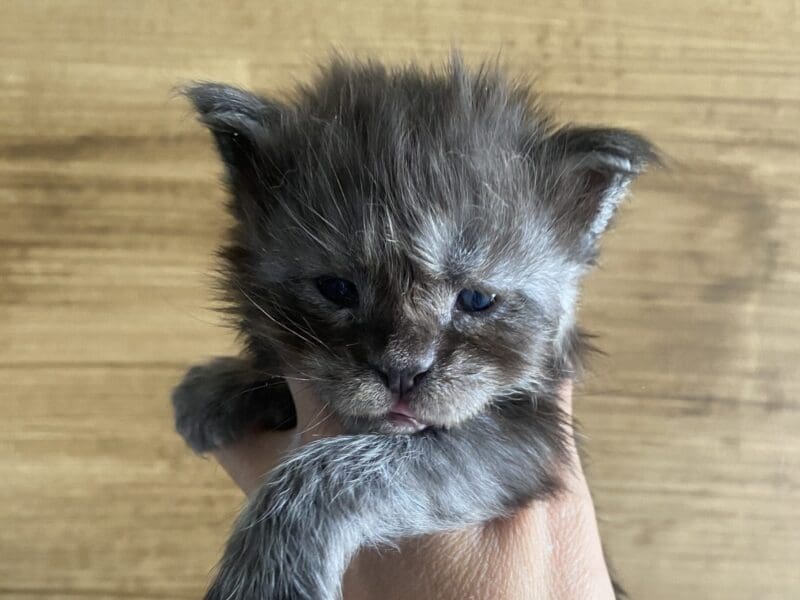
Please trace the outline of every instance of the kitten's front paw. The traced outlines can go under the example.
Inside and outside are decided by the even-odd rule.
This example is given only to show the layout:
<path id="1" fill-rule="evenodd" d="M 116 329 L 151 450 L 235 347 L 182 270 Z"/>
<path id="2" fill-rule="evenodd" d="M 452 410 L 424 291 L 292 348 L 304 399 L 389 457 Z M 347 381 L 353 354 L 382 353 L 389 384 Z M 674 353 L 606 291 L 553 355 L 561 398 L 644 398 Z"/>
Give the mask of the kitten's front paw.
<path id="1" fill-rule="evenodd" d="M 342 437 L 318 440 L 303 447 L 271 472 L 267 481 L 252 495 L 234 527 L 212 583 L 206 595 L 205 600 L 339 600 L 342 575 L 349 559 L 361 543 L 357 525 L 351 522 L 353 509 L 346 511 L 339 505 L 346 496 L 348 508 L 355 497 L 347 493 L 345 483 L 327 468 L 328 460 L 341 455 Z"/>
<path id="2" fill-rule="evenodd" d="M 314 533 L 309 533 L 309 527 L 316 528 L 321 526 L 310 517 L 304 525 L 293 524 L 291 516 L 280 511 L 270 511 L 266 514 L 254 514 L 249 518 L 238 523 L 211 585 L 203 600 L 341 600 L 339 589 L 340 574 L 336 577 L 324 576 L 328 573 L 326 555 L 339 549 L 334 544 L 331 548 L 315 545 L 319 540 Z M 282 490 L 282 497 L 290 496 L 286 490 Z M 287 504 L 295 504 L 294 499 Z"/>
<path id="3" fill-rule="evenodd" d="M 229 406 L 226 406 L 225 398 L 220 398 L 219 381 L 219 370 L 215 362 L 209 364 L 192 367 L 172 393 L 172 400 L 175 428 L 193 450 L 198 453 L 205 453 L 238 440 L 243 432 L 238 422 L 234 419 Z"/>

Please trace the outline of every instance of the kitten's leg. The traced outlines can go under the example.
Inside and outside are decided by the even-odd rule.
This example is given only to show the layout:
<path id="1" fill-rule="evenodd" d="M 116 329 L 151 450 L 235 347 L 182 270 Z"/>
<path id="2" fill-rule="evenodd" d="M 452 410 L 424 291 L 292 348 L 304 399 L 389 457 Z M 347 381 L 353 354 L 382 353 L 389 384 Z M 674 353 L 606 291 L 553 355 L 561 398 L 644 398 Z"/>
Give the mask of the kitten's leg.
<path id="1" fill-rule="evenodd" d="M 255 426 L 271 429 L 292 429 L 296 424 L 294 406 L 286 382 L 281 378 L 267 377 L 253 368 L 247 359 L 236 357 L 216 358 L 208 363 L 192 367 L 172 393 L 175 427 L 192 449 L 200 453 L 206 452 L 238 440 L 247 431 Z"/>
<path id="2" fill-rule="evenodd" d="M 361 546 L 390 543 L 406 537 L 461 528 L 503 516 L 535 498 L 544 498 L 559 489 L 562 470 L 568 466 L 566 417 L 559 411 L 554 397 L 502 402 L 488 414 L 476 418 L 454 431 L 426 431 L 416 435 L 350 435 L 319 440 L 302 447 L 272 472 L 264 486 L 253 496 L 234 527 L 216 577 L 205 599 L 209 600 L 334 600 L 340 597 L 341 578 L 351 557 Z"/>

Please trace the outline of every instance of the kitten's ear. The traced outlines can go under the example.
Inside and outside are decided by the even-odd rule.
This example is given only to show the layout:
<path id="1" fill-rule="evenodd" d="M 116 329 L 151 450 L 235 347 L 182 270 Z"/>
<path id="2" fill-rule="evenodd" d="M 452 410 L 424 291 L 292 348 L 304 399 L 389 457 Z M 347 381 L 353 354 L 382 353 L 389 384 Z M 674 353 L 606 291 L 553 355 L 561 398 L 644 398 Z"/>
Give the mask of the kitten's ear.
<path id="1" fill-rule="evenodd" d="M 280 125 L 285 109 L 279 104 L 235 87 L 217 83 L 202 82 L 185 87 L 181 92 L 193 103 L 201 122 L 205 124 L 212 133 L 231 182 L 235 185 L 240 177 L 247 178 L 255 173 L 259 166 L 261 155 L 266 149 L 274 132 Z"/>
<path id="2" fill-rule="evenodd" d="M 619 203 L 624 197 L 630 184 L 648 165 L 660 162 L 656 149 L 648 140 L 634 133 L 619 129 L 576 127 L 569 126 L 556 131 L 545 141 L 549 176 L 544 193 L 555 208 L 555 215 L 560 226 L 565 227 L 569 235 L 577 236 L 581 252 L 590 254 L 587 259 L 592 259 L 599 237 L 608 227 Z"/>

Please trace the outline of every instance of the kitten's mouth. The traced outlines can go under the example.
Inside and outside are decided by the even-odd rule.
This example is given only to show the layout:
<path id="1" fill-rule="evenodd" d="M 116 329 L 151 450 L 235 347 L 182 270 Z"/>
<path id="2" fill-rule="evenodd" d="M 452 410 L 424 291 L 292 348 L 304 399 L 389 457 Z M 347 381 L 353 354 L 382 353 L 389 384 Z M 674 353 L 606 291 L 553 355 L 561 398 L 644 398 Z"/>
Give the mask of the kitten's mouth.
<path id="1" fill-rule="evenodd" d="M 387 421 L 400 432 L 405 433 L 412 433 L 424 430 L 430 425 L 419 420 L 416 414 L 406 401 L 398 400 L 391 408 L 386 417 Z"/>

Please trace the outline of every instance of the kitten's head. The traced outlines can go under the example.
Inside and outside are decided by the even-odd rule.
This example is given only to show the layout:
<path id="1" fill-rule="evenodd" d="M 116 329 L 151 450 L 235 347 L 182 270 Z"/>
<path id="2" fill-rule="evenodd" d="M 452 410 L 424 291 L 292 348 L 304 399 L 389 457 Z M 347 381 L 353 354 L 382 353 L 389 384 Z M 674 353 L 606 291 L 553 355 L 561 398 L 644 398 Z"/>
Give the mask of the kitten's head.
<path id="1" fill-rule="evenodd" d="M 186 92 L 214 136 L 227 170 L 232 212 L 237 221 L 226 255 L 229 271 L 225 280 L 244 336 L 256 355 L 269 348 L 285 360 L 286 374 L 311 380 L 321 396 L 348 425 L 408 432 L 426 426 L 453 426 L 506 394 L 549 387 L 572 342 L 578 282 L 596 256 L 597 245 L 629 183 L 655 155 L 647 140 L 623 130 L 554 126 L 535 106 L 528 87 L 508 82 L 495 68 L 468 71 L 455 61 L 441 73 L 334 61 L 311 86 L 300 88 L 292 102 L 281 103 L 221 84 L 197 84 Z"/>

